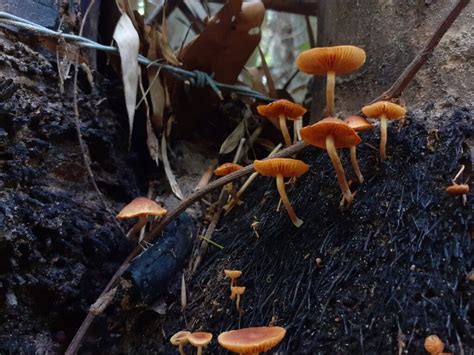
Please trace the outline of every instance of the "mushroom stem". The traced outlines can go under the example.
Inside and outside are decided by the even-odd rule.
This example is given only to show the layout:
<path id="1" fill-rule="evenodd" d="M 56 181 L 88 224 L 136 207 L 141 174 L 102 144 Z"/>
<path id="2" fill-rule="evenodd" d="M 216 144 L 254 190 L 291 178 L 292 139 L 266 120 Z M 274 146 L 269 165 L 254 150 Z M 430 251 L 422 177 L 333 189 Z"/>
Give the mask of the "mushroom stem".
<path id="1" fill-rule="evenodd" d="M 127 238 L 131 238 L 133 236 L 137 233 L 139 233 L 141 229 L 145 226 L 147 222 L 146 215 L 142 216 L 139 216 L 138 219 L 137 223 L 127 232 Z"/>
<path id="2" fill-rule="evenodd" d="M 333 71 L 329 71 L 327 74 L 326 96 L 327 115 L 332 117 L 333 115 L 334 117 L 334 109 L 335 83 L 336 73 Z"/>
<path id="3" fill-rule="evenodd" d="M 348 185 L 345 175 L 344 169 L 339 158 L 337 153 L 332 135 L 328 135 L 326 138 L 326 148 L 334 168 L 335 168 L 338 182 L 341 189 L 343 193 L 344 197 L 348 204 L 351 204 L 353 200 L 353 196 Z"/>
<path id="4" fill-rule="evenodd" d="M 237 294 L 236 305 L 237 310 L 240 312 L 240 296 L 241 295 Z"/>
<path id="5" fill-rule="evenodd" d="M 364 179 L 359 166 L 356 155 L 356 146 L 351 146 L 350 148 L 350 152 L 351 162 L 353 169 L 359 181 L 359 183 L 363 183 Z"/>
<path id="6" fill-rule="evenodd" d="M 280 129 L 282 133 L 285 143 L 286 146 L 288 147 L 292 145 L 291 140 L 287 126 L 286 121 L 286 117 L 283 115 L 279 115 L 279 123 Z"/>
<path id="7" fill-rule="evenodd" d="M 290 218 L 292 222 L 295 226 L 299 228 L 303 223 L 303 221 L 299 219 L 296 215 L 294 210 L 290 202 L 289 201 L 285 188 L 283 175 L 280 174 L 276 176 L 276 182 L 278 191 L 282 202 L 285 207 Z"/>
<path id="8" fill-rule="evenodd" d="M 202 354 L 203 350 L 202 352 L 203 347 L 202 346 L 198 346 L 197 353 L 197 355 L 202 355 Z"/>
<path id="9" fill-rule="evenodd" d="M 381 122 L 380 123 L 381 134 L 380 147 L 380 159 L 385 161 L 386 157 L 386 152 L 387 132 L 387 120 L 384 114 L 380 118 Z"/>
<path id="10" fill-rule="evenodd" d="M 225 185 L 225 187 L 226 191 L 229 193 L 230 197 L 230 201 L 234 201 L 239 205 L 241 205 L 243 203 L 239 198 L 235 190 L 235 187 L 233 183 L 231 182 Z"/>
<path id="11" fill-rule="evenodd" d="M 301 136 L 300 131 L 302 128 L 303 123 L 302 122 L 302 118 L 300 118 L 298 119 L 293 121 L 294 133 L 294 143 L 298 143 L 297 142 L 302 140 Z"/>
<path id="12" fill-rule="evenodd" d="M 180 355 L 185 355 L 184 348 L 184 344 L 182 343 L 180 344 L 179 345 L 179 351 Z"/>

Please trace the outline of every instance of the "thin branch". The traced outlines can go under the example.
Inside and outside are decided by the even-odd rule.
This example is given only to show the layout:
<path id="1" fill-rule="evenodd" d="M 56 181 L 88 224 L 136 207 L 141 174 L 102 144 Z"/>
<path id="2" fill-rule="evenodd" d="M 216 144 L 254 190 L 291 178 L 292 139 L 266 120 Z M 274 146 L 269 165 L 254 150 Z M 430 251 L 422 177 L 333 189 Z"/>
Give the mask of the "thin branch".
<path id="1" fill-rule="evenodd" d="M 388 90 L 383 93 L 371 102 L 372 103 L 382 100 L 388 100 L 394 98 L 399 97 L 420 69 L 428 60 L 441 39 L 462 11 L 470 2 L 470 0 L 459 0 L 457 3 L 443 20 L 429 40 L 409 65 L 405 69 L 399 77 Z"/>

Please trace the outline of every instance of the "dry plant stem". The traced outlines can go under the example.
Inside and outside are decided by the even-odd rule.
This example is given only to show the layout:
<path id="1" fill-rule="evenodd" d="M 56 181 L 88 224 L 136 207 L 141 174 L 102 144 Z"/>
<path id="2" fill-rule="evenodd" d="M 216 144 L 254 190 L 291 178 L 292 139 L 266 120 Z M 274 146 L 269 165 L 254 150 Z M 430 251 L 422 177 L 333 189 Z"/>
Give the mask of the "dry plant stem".
<path id="1" fill-rule="evenodd" d="M 438 27 L 424 47 L 402 73 L 392 86 L 388 90 L 377 97 L 371 103 L 399 96 L 408 85 L 419 70 L 427 61 L 430 55 L 441 39 L 462 11 L 470 2 L 470 0 L 459 0 L 450 12 Z M 165 218 L 159 222 L 145 238 L 148 241 L 152 240 L 169 223 L 188 207 L 208 193 L 225 184 L 253 172 L 253 165 L 250 165 L 240 170 L 220 179 L 216 180 L 204 188 L 193 193 Z M 89 312 L 68 348 L 65 354 L 75 354 L 95 316 L 93 313 Z M 130 254 L 109 281 L 101 295 L 105 294 L 116 282 L 128 267 L 131 260 L 141 252 L 141 247 L 136 247 Z M 274 157 L 289 157 L 309 146 L 303 142 L 298 143 L 282 151 Z"/>
<path id="2" fill-rule="evenodd" d="M 336 171 L 337 179 L 342 192 L 347 203 L 349 206 L 353 200 L 353 196 L 348 185 L 343 167 L 337 153 L 335 146 L 333 137 L 329 134 L 326 138 L 326 148 L 329 156 L 334 167 Z"/>
<path id="3" fill-rule="evenodd" d="M 292 222 L 295 226 L 299 228 L 303 223 L 303 221 L 297 217 L 295 212 L 290 202 L 286 193 L 284 181 L 284 177 L 280 174 L 276 176 L 276 182 L 278 191 L 282 202 L 285 207 L 290 218 Z"/>
<path id="4" fill-rule="evenodd" d="M 332 117 L 333 115 L 334 117 L 334 107 L 335 87 L 335 83 L 336 73 L 333 71 L 329 71 L 327 74 L 326 96 L 327 115 Z"/>
<path id="5" fill-rule="evenodd" d="M 453 184 L 455 184 L 457 179 L 459 178 L 465 169 L 465 165 L 461 165 L 461 167 L 457 174 L 456 175 L 452 180 Z"/>
<path id="6" fill-rule="evenodd" d="M 359 183 L 363 183 L 364 179 L 359 166 L 356 155 L 356 146 L 352 146 L 351 148 L 350 146 L 350 151 L 351 163 L 354 171 L 358 179 Z"/>
<path id="7" fill-rule="evenodd" d="M 386 153 L 387 133 L 387 120 L 384 114 L 380 118 L 381 139 L 380 142 L 380 159 L 385 161 L 386 157 Z"/>
<path id="8" fill-rule="evenodd" d="M 374 103 L 381 100 L 388 100 L 395 97 L 399 97 L 420 69 L 428 60 L 441 39 L 462 11 L 470 2 L 470 0 L 459 0 L 439 25 L 428 41 L 409 65 L 405 69 L 389 89 L 369 103 Z"/>
<path id="9" fill-rule="evenodd" d="M 285 146 L 287 147 L 291 146 L 291 139 L 286 122 L 286 118 L 284 115 L 280 115 L 279 118 L 279 125 L 285 142 Z"/>

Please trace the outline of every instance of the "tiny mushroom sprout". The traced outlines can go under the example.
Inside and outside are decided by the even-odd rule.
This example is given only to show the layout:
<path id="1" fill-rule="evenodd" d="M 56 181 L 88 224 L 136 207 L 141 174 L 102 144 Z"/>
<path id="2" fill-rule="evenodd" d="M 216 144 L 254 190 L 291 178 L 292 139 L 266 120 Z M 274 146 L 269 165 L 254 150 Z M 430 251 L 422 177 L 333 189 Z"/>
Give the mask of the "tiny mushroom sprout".
<path id="1" fill-rule="evenodd" d="M 211 341 L 213 336 L 212 333 L 204 332 L 194 332 L 190 334 L 189 334 L 187 338 L 189 342 L 190 343 L 195 347 L 197 347 L 197 355 L 202 355 L 203 349 L 203 347 L 207 346 L 210 342 Z"/>
<path id="2" fill-rule="evenodd" d="M 348 117 L 344 120 L 347 124 L 357 132 L 361 132 L 372 129 L 373 125 L 363 118 L 359 116 L 354 115 Z M 356 155 L 356 145 L 350 147 L 351 164 L 358 179 L 360 183 L 363 183 L 364 179 L 359 166 Z"/>
<path id="3" fill-rule="evenodd" d="M 429 354 L 434 355 L 440 355 L 443 353 L 444 347 L 445 345 L 437 335 L 431 335 L 425 338 L 425 340 L 424 345 L 425 349 Z"/>
<path id="4" fill-rule="evenodd" d="M 138 221 L 127 234 L 127 237 L 130 237 L 139 232 L 146 223 L 147 216 L 151 216 L 162 217 L 167 214 L 167 210 L 163 208 L 153 200 L 143 197 L 138 197 L 132 201 L 121 210 L 117 216 L 118 220 L 124 220 L 134 218 L 138 218 Z"/>
<path id="5" fill-rule="evenodd" d="M 220 177 L 225 176 L 241 169 L 242 169 L 242 166 L 238 164 L 234 163 L 224 163 L 215 169 L 214 172 L 215 175 Z M 233 183 L 231 182 L 226 185 L 226 189 L 231 196 L 233 200 L 240 204 L 241 202 L 235 192 Z"/>
<path id="6" fill-rule="evenodd" d="M 301 121 L 301 117 L 306 113 L 306 109 L 300 105 L 284 99 L 280 99 L 266 105 L 259 105 L 257 108 L 258 113 L 262 116 L 269 118 L 278 118 L 279 122 L 280 129 L 282 133 L 286 146 L 291 146 L 291 141 L 290 134 L 289 134 L 286 122 L 287 119 L 295 121 L 294 122 L 295 131 L 298 131 L 298 129 L 301 125 L 296 122 Z"/>
<path id="7" fill-rule="evenodd" d="M 362 141 L 353 128 L 352 128 L 346 123 L 338 118 L 328 117 L 310 126 L 305 127 L 301 130 L 301 134 L 304 141 L 309 144 L 327 150 L 330 159 L 336 171 L 337 179 L 342 192 L 344 196 L 343 201 L 345 200 L 349 205 L 353 202 L 353 197 L 346 179 L 344 169 L 337 153 L 337 148 L 349 148 L 358 144 Z"/>
<path id="8" fill-rule="evenodd" d="M 235 280 L 236 279 L 240 277 L 242 273 L 242 271 L 238 270 L 229 270 L 225 269 L 224 272 L 225 276 L 231 279 L 230 287 L 232 288 L 234 286 Z"/>
<path id="9" fill-rule="evenodd" d="M 237 299 L 236 300 L 236 307 L 240 312 L 240 296 L 241 296 L 245 293 L 246 289 L 246 287 L 233 286 L 232 288 L 231 286 L 231 297 L 230 295 L 231 300 Z"/>
<path id="10" fill-rule="evenodd" d="M 380 118 L 381 139 L 380 142 L 380 159 L 385 161 L 386 157 L 387 128 L 387 119 L 400 119 L 404 117 L 406 113 L 406 109 L 403 107 L 391 102 L 387 101 L 380 101 L 373 104 L 363 107 L 362 111 L 367 117 L 372 118 Z"/>
<path id="11" fill-rule="evenodd" d="M 180 355 L 185 355 L 184 348 L 185 345 L 188 344 L 188 336 L 192 333 L 188 331 L 180 331 L 176 333 L 170 338 L 170 340 L 171 344 L 179 347 L 179 351 Z"/>
<path id="12" fill-rule="evenodd" d="M 296 65 L 299 70 L 308 74 L 319 75 L 327 75 L 326 98 L 327 112 L 328 116 L 334 116 L 334 100 L 335 80 L 336 74 L 343 74 L 352 72 L 360 68 L 365 62 L 366 58 L 366 54 L 364 50 L 355 46 L 345 45 L 340 46 L 315 48 L 304 51 L 297 56 L 296 61 Z"/>
<path id="13" fill-rule="evenodd" d="M 283 339 L 286 333 L 286 329 L 278 326 L 272 327 L 258 327 L 244 328 L 237 330 L 233 330 L 221 333 L 218 337 L 218 343 L 224 348 L 230 351 L 240 354 L 257 354 L 268 351 L 278 345 Z"/>
<path id="14" fill-rule="evenodd" d="M 273 158 L 275 159 L 259 160 L 254 160 L 254 167 L 257 172 L 264 176 L 269 176 L 276 177 L 277 188 L 281 199 L 293 224 L 297 227 L 299 227 L 304 223 L 296 215 L 286 193 L 284 181 L 284 177 L 298 177 L 305 173 L 309 170 L 309 166 L 300 160 L 284 158 Z"/>

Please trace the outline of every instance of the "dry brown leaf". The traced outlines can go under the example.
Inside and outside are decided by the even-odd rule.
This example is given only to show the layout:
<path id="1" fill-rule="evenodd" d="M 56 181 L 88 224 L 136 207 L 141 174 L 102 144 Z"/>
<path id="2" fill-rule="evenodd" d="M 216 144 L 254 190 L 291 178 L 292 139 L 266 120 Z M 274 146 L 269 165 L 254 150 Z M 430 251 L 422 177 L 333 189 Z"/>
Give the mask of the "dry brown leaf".
<path id="1" fill-rule="evenodd" d="M 133 130 L 133 126 L 137 94 L 137 90 L 139 75 L 138 57 L 139 45 L 139 36 L 130 18 L 123 12 L 118 22 L 114 31 L 113 38 L 116 42 L 118 46 L 120 54 L 122 72 L 122 76 L 124 88 L 125 100 L 129 122 L 130 133 L 129 134 L 129 142 L 130 142 Z"/>
<path id="2" fill-rule="evenodd" d="M 264 53 L 263 52 L 260 47 L 258 45 L 258 49 L 261 59 L 262 68 L 265 74 L 267 81 L 268 90 L 271 98 L 277 98 L 277 94 L 273 78 L 271 74 L 271 72 L 267 64 Z"/>
<path id="3" fill-rule="evenodd" d="M 183 200 L 184 196 L 178 184 L 175 176 L 171 168 L 168 157 L 167 153 L 167 149 L 166 134 L 164 133 L 162 134 L 161 143 L 161 147 L 162 159 L 166 175 L 169 183 L 173 192 L 178 199 Z"/>
<path id="4" fill-rule="evenodd" d="M 147 119 L 146 122 L 147 136 L 147 140 L 146 140 L 149 153 L 151 157 L 155 162 L 157 166 L 159 166 L 160 152 L 160 145 L 157 137 L 152 126 L 150 119 Z"/>
<path id="5" fill-rule="evenodd" d="M 242 4 L 242 0 L 228 0 L 218 13 L 209 20 L 204 31 L 185 47 L 182 52 L 182 59 L 184 67 L 192 70 L 196 69 L 210 73 L 214 73 L 216 80 L 224 83 L 233 84 L 250 56 L 258 44 L 261 38 L 260 27 L 264 17 L 265 9 L 261 1 L 246 2 Z"/>
<path id="6" fill-rule="evenodd" d="M 270 95 L 269 94 L 263 83 L 263 74 L 261 70 L 255 67 L 249 67 L 251 68 L 246 68 L 243 72 L 243 73 L 247 72 L 249 78 L 251 83 L 251 88 L 266 96 Z"/>
<path id="7" fill-rule="evenodd" d="M 219 154 L 223 154 L 221 155 L 227 154 L 233 151 L 238 145 L 241 139 L 245 137 L 246 131 L 246 126 L 248 117 L 243 119 L 231 133 L 225 140 L 222 144 L 220 148 Z"/>

